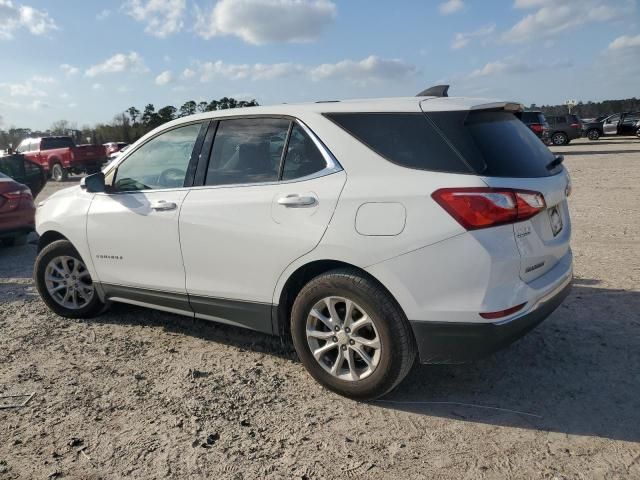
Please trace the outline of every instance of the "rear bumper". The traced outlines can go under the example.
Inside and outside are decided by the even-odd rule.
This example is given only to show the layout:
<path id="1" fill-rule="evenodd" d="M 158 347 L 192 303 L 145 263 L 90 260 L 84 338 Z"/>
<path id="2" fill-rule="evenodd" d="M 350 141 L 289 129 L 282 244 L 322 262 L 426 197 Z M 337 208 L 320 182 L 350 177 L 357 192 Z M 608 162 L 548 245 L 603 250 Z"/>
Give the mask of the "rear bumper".
<path id="1" fill-rule="evenodd" d="M 507 346 L 529 332 L 550 315 L 563 301 L 568 295 L 571 289 L 571 277 L 568 277 L 564 282 L 539 300 L 536 306 L 527 313 L 504 322 L 492 323 L 427 322 L 413 321 L 411 323 L 418 348 L 421 363 L 435 363 L 440 364 L 463 363 L 479 359 Z"/>

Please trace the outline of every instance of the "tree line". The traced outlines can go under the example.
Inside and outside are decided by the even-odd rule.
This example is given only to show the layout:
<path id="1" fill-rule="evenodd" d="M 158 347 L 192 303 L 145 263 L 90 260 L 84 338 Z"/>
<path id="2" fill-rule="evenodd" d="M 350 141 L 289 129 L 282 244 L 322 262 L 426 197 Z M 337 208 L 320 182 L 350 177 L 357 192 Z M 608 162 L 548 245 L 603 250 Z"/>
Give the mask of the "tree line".
<path id="1" fill-rule="evenodd" d="M 601 102 L 595 102 L 589 101 L 585 103 L 580 101 L 571 109 L 571 113 L 577 115 L 581 118 L 595 118 L 599 116 L 604 115 L 622 112 L 640 111 L 640 99 L 634 98 L 618 100 L 605 100 Z M 549 105 L 537 106 L 533 103 L 529 110 L 540 110 L 547 115 L 560 115 L 568 113 L 568 107 L 565 105 Z"/>
<path id="2" fill-rule="evenodd" d="M 157 110 L 153 104 L 148 104 L 141 110 L 134 106 L 115 116 L 111 122 L 98 124 L 92 127 L 87 125 L 78 128 L 77 124 L 66 120 L 55 121 L 48 130 L 42 131 L 23 128 L 10 127 L 6 130 L 0 130 L 0 150 L 6 150 L 10 145 L 15 148 L 24 138 L 57 135 L 71 136 L 77 144 L 102 144 L 108 142 L 119 142 L 132 143 L 153 129 L 172 120 L 197 113 L 243 107 L 258 106 L 258 102 L 254 99 L 248 101 L 235 99 L 230 97 L 223 97 L 217 100 L 196 102 L 191 99 L 178 108 L 168 105 Z"/>

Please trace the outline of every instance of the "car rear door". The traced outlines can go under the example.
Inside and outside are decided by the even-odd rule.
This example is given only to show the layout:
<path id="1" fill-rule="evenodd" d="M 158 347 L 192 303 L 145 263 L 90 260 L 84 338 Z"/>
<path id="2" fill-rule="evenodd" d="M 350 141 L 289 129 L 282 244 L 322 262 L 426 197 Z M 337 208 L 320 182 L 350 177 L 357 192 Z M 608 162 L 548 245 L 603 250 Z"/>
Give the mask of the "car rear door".
<path id="1" fill-rule="evenodd" d="M 271 333 L 272 329 L 271 313 L 274 288 L 280 275 L 291 262 L 315 248 L 322 238 L 336 206 L 346 175 L 313 133 L 303 123 L 287 118 L 255 117 L 251 118 L 222 120 L 210 128 L 196 176 L 202 186 L 193 188 L 184 201 L 180 216 L 180 238 L 186 274 L 186 286 L 191 305 L 197 317 L 221 321 Z"/>
<path id="2" fill-rule="evenodd" d="M 88 242 L 98 279 L 108 297 L 135 304 L 151 304 L 169 311 L 190 312 L 185 287 L 185 276 L 180 247 L 178 219 L 180 209 L 189 189 L 206 127 L 201 121 L 163 131 L 134 150 L 108 176 L 109 191 L 95 195 L 90 206 L 87 223 Z"/>

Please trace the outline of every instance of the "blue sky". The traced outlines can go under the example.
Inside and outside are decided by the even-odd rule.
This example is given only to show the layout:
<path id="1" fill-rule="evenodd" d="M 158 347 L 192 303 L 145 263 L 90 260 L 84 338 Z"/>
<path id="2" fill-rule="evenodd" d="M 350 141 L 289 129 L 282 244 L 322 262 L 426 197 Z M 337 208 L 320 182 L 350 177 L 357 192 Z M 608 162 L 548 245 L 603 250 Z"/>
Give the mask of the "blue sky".
<path id="1" fill-rule="evenodd" d="M 187 100 L 208 100 L 225 96 L 256 99 L 262 104 L 359 97 L 412 95 L 435 83 L 451 83 L 451 95 L 491 97 L 539 104 L 560 103 L 568 99 L 597 100 L 637 96 L 640 92 L 640 9 L 637 0 L 427 0 L 383 2 L 362 0 L 119 0 L 95 2 L 82 0 L 0 0 L 0 129 L 13 125 L 46 128 L 61 118 L 81 126 L 108 121 L 133 104 L 140 109 L 150 102 L 158 108 L 168 104 L 178 107 Z"/>

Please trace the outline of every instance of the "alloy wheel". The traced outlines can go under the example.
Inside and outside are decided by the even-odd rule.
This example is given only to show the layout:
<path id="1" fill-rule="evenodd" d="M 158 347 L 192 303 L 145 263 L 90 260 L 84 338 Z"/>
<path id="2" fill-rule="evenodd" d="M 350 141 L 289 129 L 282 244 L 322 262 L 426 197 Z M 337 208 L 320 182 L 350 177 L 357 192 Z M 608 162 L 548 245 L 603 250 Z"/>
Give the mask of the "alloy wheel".
<path id="1" fill-rule="evenodd" d="M 556 134 L 554 134 L 552 138 L 552 141 L 554 145 L 564 145 L 566 142 L 566 138 L 564 134 L 558 133 Z"/>
<path id="2" fill-rule="evenodd" d="M 308 314 L 306 325 L 306 336 L 308 345 L 315 359 L 322 368 L 333 376 L 343 380 L 354 381 L 363 379 L 371 375 L 377 367 L 380 361 L 382 345 L 375 323 L 363 308 L 353 301 L 343 297 L 332 296 L 324 298 L 316 303 Z"/>
<path id="3" fill-rule="evenodd" d="M 44 275 L 45 285 L 49 294 L 54 301 L 66 309 L 77 310 L 82 308 L 89 304 L 95 293 L 93 284 L 90 275 L 83 262 L 71 256 L 59 256 L 53 258 L 47 265 Z"/>

